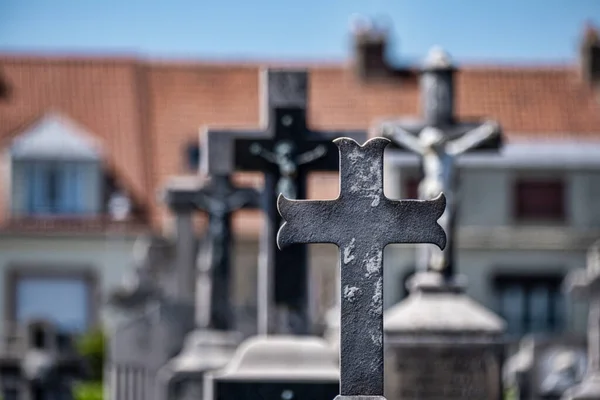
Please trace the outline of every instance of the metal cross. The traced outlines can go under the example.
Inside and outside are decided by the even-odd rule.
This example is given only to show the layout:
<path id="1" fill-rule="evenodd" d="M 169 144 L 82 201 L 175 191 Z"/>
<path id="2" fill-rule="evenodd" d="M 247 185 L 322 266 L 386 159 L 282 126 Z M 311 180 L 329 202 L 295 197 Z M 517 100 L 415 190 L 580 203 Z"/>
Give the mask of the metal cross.
<path id="1" fill-rule="evenodd" d="M 341 373 L 340 390 L 341 396 L 383 396 L 383 251 L 385 246 L 392 243 L 431 243 L 443 248 L 445 244 L 444 230 L 436 222 L 445 209 L 445 198 L 443 194 L 431 201 L 409 200 L 398 201 L 388 199 L 383 192 L 383 153 L 390 140 L 383 138 L 375 138 L 368 141 L 362 146 L 350 138 L 341 138 L 334 141 L 339 148 L 340 158 L 340 194 L 337 200 L 310 201 L 306 200 L 290 200 L 280 195 L 278 202 L 279 211 L 284 221 L 277 238 L 280 248 L 295 243 L 332 243 L 337 245 L 341 252 L 341 322 L 340 363 Z"/>
<path id="2" fill-rule="evenodd" d="M 232 241 L 231 216 L 233 212 L 239 209 L 258 208 L 259 196 L 257 190 L 250 188 L 234 188 L 229 175 L 215 175 L 206 183 L 199 186 L 177 186 L 169 187 L 165 194 L 165 201 L 171 209 L 177 212 L 203 211 L 208 215 L 209 223 L 206 241 L 209 262 L 204 266 L 201 262 L 199 266 L 199 279 L 206 287 L 206 292 L 210 293 L 210 298 L 203 302 L 205 309 L 198 307 L 200 327 L 227 330 L 232 327 L 232 314 L 229 291 L 231 261 L 230 257 Z"/>
<path id="3" fill-rule="evenodd" d="M 587 269 L 572 271 L 567 277 L 565 281 L 565 288 L 573 297 L 587 300 L 589 303 L 588 326 L 588 369 L 585 378 L 580 384 L 568 391 L 569 393 L 564 398 L 570 400 L 600 398 L 600 242 L 596 242 L 590 249 L 588 253 L 588 264 Z"/>
<path id="4" fill-rule="evenodd" d="M 209 174 L 222 173 L 231 173 L 235 171 L 257 171 L 265 174 L 265 182 L 262 205 L 266 220 L 261 240 L 259 275 L 259 333 L 286 333 L 305 334 L 310 332 L 308 310 L 308 261 L 306 245 L 290 246 L 286 251 L 278 251 L 276 245 L 276 233 L 282 221 L 276 210 L 277 194 L 282 193 L 294 198 L 306 198 L 306 181 L 309 173 L 315 171 L 336 171 L 339 163 L 337 150 L 331 140 L 345 135 L 362 141 L 366 139 L 366 132 L 311 131 L 307 126 L 308 88 L 308 73 L 304 71 L 268 69 L 262 73 L 263 85 L 263 121 L 267 123 L 265 130 L 251 131 L 236 131 L 208 130 L 204 136 L 207 156 L 203 161 L 204 171 Z M 285 321 L 277 327 L 273 305 Z"/>
<path id="5" fill-rule="evenodd" d="M 501 129 L 495 121 L 465 121 L 457 122 L 454 113 L 454 68 L 449 57 L 442 49 L 434 48 L 430 53 L 421 72 L 420 84 L 423 115 L 421 120 L 416 121 L 406 118 L 395 120 L 383 120 L 378 127 L 378 135 L 389 138 L 398 148 L 415 153 L 420 157 L 422 170 L 424 175 L 419 186 L 419 199 L 431 199 L 443 191 L 447 201 L 446 213 L 440 222 L 446 231 L 447 239 L 446 249 L 442 252 L 426 249 L 424 256 L 420 258 L 419 269 L 424 270 L 432 269 L 442 273 L 449 279 L 454 275 L 454 256 L 458 206 L 457 196 L 458 188 L 458 173 L 455 161 L 461 155 L 468 152 L 486 150 L 499 150 L 502 144 Z"/>

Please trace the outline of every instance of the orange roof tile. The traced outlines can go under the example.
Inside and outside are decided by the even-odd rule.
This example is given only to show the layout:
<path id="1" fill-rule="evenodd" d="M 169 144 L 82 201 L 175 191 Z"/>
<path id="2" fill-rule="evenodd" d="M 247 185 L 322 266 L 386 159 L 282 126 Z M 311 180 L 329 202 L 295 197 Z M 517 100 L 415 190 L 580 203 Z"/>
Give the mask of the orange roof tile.
<path id="1" fill-rule="evenodd" d="M 150 209 L 155 223 L 162 220 L 166 211 L 156 201 L 156 193 L 167 181 L 170 176 L 185 173 L 184 147 L 198 140 L 199 129 L 205 125 L 233 128 L 253 128 L 259 124 L 259 64 L 197 64 L 157 63 L 128 60 L 90 59 L 56 59 L 7 56 L 0 58 L 0 78 L 9 86 L 10 94 L 6 100 L 0 99 L 0 140 L 5 140 L 21 130 L 23 126 L 51 109 L 63 113 L 84 126 L 104 143 L 110 155 L 109 163 L 131 191 L 142 199 Z M 509 141 L 527 137 L 571 139 L 600 139 L 600 104 L 597 94 L 587 85 L 581 84 L 574 66 L 546 67 L 497 67 L 474 66 L 458 69 L 456 91 L 457 111 L 460 117 L 490 117 L 500 121 Z M 418 116 L 420 111 L 418 84 L 416 79 L 396 83 L 384 82 L 364 83 L 346 65 L 308 66 L 310 73 L 310 98 L 309 121 L 312 128 L 333 129 L 367 129 L 375 119 L 387 116 Z"/>

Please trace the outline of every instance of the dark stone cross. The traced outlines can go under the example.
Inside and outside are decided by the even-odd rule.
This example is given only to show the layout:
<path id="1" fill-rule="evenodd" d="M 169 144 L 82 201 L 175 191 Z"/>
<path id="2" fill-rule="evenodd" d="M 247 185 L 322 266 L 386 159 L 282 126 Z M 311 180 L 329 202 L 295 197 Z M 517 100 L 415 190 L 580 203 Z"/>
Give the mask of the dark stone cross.
<path id="1" fill-rule="evenodd" d="M 338 167 L 338 154 L 331 141 L 339 136 L 347 136 L 360 140 L 366 139 L 366 132 L 326 132 L 310 130 L 307 126 L 308 84 L 308 75 L 306 71 L 276 70 L 269 69 L 262 74 L 266 82 L 263 113 L 266 118 L 266 127 L 264 131 L 232 131 L 208 130 L 205 135 L 207 156 L 204 160 L 205 171 L 210 174 L 240 171 L 264 172 L 265 180 L 262 205 L 266 220 L 261 240 L 259 275 L 259 333 L 284 333 L 305 334 L 310 333 L 308 310 L 308 271 L 307 248 L 302 244 L 291 246 L 284 251 L 278 251 L 276 245 L 276 233 L 282 221 L 276 210 L 277 194 L 282 193 L 291 198 L 306 198 L 306 184 L 308 173 L 315 171 L 336 171 Z M 276 308 L 277 316 L 272 311 L 273 304 Z M 279 316 L 279 323 L 274 322 Z"/>
<path id="2" fill-rule="evenodd" d="M 383 194 L 383 153 L 390 140 L 383 138 L 375 138 L 368 141 L 362 146 L 350 138 L 341 138 L 334 141 L 339 148 L 340 158 L 340 196 L 335 200 L 290 200 L 280 195 L 278 202 L 279 211 L 285 221 L 278 234 L 278 245 L 282 247 L 296 243 L 334 243 L 341 249 L 341 293 L 340 388 L 341 399 L 347 396 L 383 396 L 383 251 L 386 245 L 394 243 L 431 243 L 443 248 L 445 244 L 444 230 L 436 223 L 446 207 L 443 193 L 434 200 L 390 200 Z"/>
<path id="3" fill-rule="evenodd" d="M 445 230 L 447 238 L 447 246 L 443 252 L 426 249 L 425 255 L 420 260 L 419 270 L 434 270 L 440 272 L 447 278 L 452 278 L 454 274 L 454 258 L 458 205 L 458 172 L 455 163 L 457 158 L 464 153 L 483 150 L 498 151 L 502 144 L 501 129 L 495 121 L 457 121 L 454 111 L 454 78 L 455 70 L 448 55 L 442 49 L 434 48 L 430 53 L 421 72 L 420 80 L 422 119 L 417 121 L 408 119 L 382 121 L 378 129 L 380 135 L 389 138 L 400 149 L 415 153 L 420 157 L 423 176 L 419 188 L 419 199 L 431 199 L 443 191 L 446 197 L 447 205 L 446 212 L 440 221 Z"/>
<path id="4" fill-rule="evenodd" d="M 587 269 L 572 271 L 567 277 L 564 288 L 576 298 L 583 299 L 589 301 L 588 328 L 588 366 L 586 374 L 582 382 L 574 387 L 568 390 L 562 398 L 566 400 L 591 400 L 600 399 L 600 242 L 596 242 L 590 249 L 588 256 L 588 264 Z"/>
<path id="5" fill-rule="evenodd" d="M 229 286 L 230 282 L 231 256 L 233 239 L 231 225 L 231 217 L 233 212 L 239 209 L 257 208 L 259 196 L 257 191 L 251 188 L 237 188 L 233 186 L 229 175 L 213 175 L 208 183 L 197 187 L 170 187 L 165 194 L 165 201 L 174 212 L 183 212 L 204 211 L 208 216 L 209 222 L 206 243 L 209 262 L 204 265 L 199 265 L 199 278 L 210 294 L 210 299 L 202 305 L 196 305 L 200 312 L 199 328 L 209 328 L 219 330 L 230 330 L 232 326 L 232 313 Z"/>

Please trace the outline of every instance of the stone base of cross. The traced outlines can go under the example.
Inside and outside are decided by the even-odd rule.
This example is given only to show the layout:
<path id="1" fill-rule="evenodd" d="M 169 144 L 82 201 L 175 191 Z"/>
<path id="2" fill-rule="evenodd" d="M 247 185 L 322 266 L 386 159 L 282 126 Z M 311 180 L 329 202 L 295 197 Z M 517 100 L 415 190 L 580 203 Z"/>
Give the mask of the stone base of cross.
<path id="1" fill-rule="evenodd" d="M 237 332 L 216 331 L 204 329 L 191 332 L 187 335 L 184 342 L 183 348 L 179 354 L 168 362 L 158 373 L 157 390 L 164 399 L 176 398 L 181 400 L 202 398 L 204 378 L 206 373 L 223 367 L 229 362 L 241 340 L 241 335 Z"/>
<path id="2" fill-rule="evenodd" d="M 384 329 L 388 346 L 386 357 L 386 392 L 390 398 L 408 400 L 436 399 L 441 398 L 448 400 L 496 399 L 501 397 L 502 334 L 505 324 L 499 317 L 471 299 L 464 293 L 465 281 L 447 281 L 443 275 L 436 272 L 417 272 L 409 283 L 410 294 L 408 298 L 388 309 L 385 314 Z"/>
<path id="3" fill-rule="evenodd" d="M 379 396 L 345 396 L 339 395 L 337 396 L 336 396 L 335 400 L 386 400 L 385 397 Z"/>

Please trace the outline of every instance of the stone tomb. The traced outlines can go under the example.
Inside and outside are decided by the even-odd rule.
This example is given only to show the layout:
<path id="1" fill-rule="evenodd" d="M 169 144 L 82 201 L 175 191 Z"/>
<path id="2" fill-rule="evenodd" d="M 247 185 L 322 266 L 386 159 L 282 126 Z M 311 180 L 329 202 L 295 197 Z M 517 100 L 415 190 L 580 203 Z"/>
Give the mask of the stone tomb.
<path id="1" fill-rule="evenodd" d="M 300 338 L 292 336 L 280 335 L 272 337 L 261 335 L 244 341 L 227 367 L 206 376 L 204 399 L 224 400 L 233 399 L 256 400 L 272 399 L 283 400 L 332 400 L 339 393 L 339 372 L 337 364 L 337 357 L 326 341 L 315 337 Z"/>
<path id="2" fill-rule="evenodd" d="M 414 275 L 409 298 L 387 310 L 384 327 L 388 346 L 386 390 L 386 397 L 391 400 L 432 399 L 459 400 L 474 399 L 501 400 L 503 395 L 501 376 L 503 353 L 502 334 L 504 330 L 504 321 L 468 297 L 461 287 L 452 288 L 441 274 L 431 272 Z"/>

